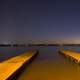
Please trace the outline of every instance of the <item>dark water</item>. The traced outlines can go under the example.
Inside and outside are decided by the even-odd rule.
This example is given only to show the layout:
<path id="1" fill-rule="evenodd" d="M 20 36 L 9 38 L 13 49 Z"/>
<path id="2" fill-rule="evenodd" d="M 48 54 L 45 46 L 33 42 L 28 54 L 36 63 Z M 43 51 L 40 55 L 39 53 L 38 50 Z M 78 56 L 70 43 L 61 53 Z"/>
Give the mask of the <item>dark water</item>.
<path id="1" fill-rule="evenodd" d="M 0 47 L 0 62 L 10 58 L 20 54 L 23 52 L 30 50 L 30 48 L 26 47 Z"/>
<path id="2" fill-rule="evenodd" d="M 1 53 L 4 53 L 5 57 L 5 58 L 15 56 L 20 54 L 21 52 L 32 49 L 33 48 L 37 49 L 39 50 L 39 54 L 35 60 L 28 66 L 26 68 L 23 73 L 22 73 L 18 79 L 19 80 L 80 80 L 80 65 L 76 64 L 68 59 L 63 57 L 63 56 L 58 53 L 59 47 L 51 46 L 37 46 L 39 47 L 35 46 L 37 47 L 29 47 L 21 48 L 23 47 L 18 48 L 20 47 L 16 48 L 12 47 L 13 48 L 2 48 L 0 49 Z M 72 47 L 74 46 L 70 47 L 72 46 L 68 47 L 70 46 L 65 46 L 65 49 L 69 49 L 74 50 L 78 52 L 80 52 L 80 47 Z"/>

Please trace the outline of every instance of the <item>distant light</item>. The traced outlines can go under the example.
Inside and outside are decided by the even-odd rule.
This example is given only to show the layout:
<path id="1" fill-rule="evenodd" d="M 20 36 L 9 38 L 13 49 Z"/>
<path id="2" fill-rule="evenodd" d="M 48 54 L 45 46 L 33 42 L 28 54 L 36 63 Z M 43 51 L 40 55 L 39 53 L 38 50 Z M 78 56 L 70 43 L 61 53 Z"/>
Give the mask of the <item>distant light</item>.
<path id="1" fill-rule="evenodd" d="M 8 42 L 4 41 L 6 42 L 2 42 L 2 44 L 9 44 L 9 42 Z"/>

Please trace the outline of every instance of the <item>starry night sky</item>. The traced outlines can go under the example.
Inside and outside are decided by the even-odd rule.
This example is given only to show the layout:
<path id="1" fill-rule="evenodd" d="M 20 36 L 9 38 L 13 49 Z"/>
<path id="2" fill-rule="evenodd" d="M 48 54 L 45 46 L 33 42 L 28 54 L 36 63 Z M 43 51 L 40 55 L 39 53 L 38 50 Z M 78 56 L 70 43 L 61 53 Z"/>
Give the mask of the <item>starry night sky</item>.
<path id="1" fill-rule="evenodd" d="M 75 0 L 44 0 L 46 1 L 42 0 L 0 0 L 0 43 L 80 43 L 80 1 Z"/>

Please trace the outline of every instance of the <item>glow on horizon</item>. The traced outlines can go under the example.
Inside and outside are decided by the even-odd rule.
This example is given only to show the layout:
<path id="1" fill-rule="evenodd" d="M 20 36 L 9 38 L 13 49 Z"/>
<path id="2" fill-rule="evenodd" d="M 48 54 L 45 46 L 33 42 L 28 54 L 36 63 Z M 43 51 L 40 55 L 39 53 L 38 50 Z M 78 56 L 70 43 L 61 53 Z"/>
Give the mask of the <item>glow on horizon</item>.
<path id="1" fill-rule="evenodd" d="M 78 38 L 68 38 L 66 39 L 59 39 L 53 40 L 55 39 L 49 40 L 35 40 L 30 43 L 37 44 L 80 44 L 80 39 Z"/>

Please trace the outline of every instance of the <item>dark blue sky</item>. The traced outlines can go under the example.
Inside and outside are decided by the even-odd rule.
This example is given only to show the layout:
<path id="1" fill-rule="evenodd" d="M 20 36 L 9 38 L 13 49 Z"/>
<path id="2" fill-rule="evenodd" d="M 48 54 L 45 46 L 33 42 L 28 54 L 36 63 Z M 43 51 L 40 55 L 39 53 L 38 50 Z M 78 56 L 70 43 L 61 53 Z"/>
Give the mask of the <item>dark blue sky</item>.
<path id="1" fill-rule="evenodd" d="M 16 43 L 14 42 L 23 43 L 80 43 L 80 1 L 74 0 L 76 1 L 64 0 L 44 0 L 46 1 L 42 0 L 2 0 L 2 1 L 0 0 L 0 38 L 0 43 L 12 43 L 10 42 Z"/>

